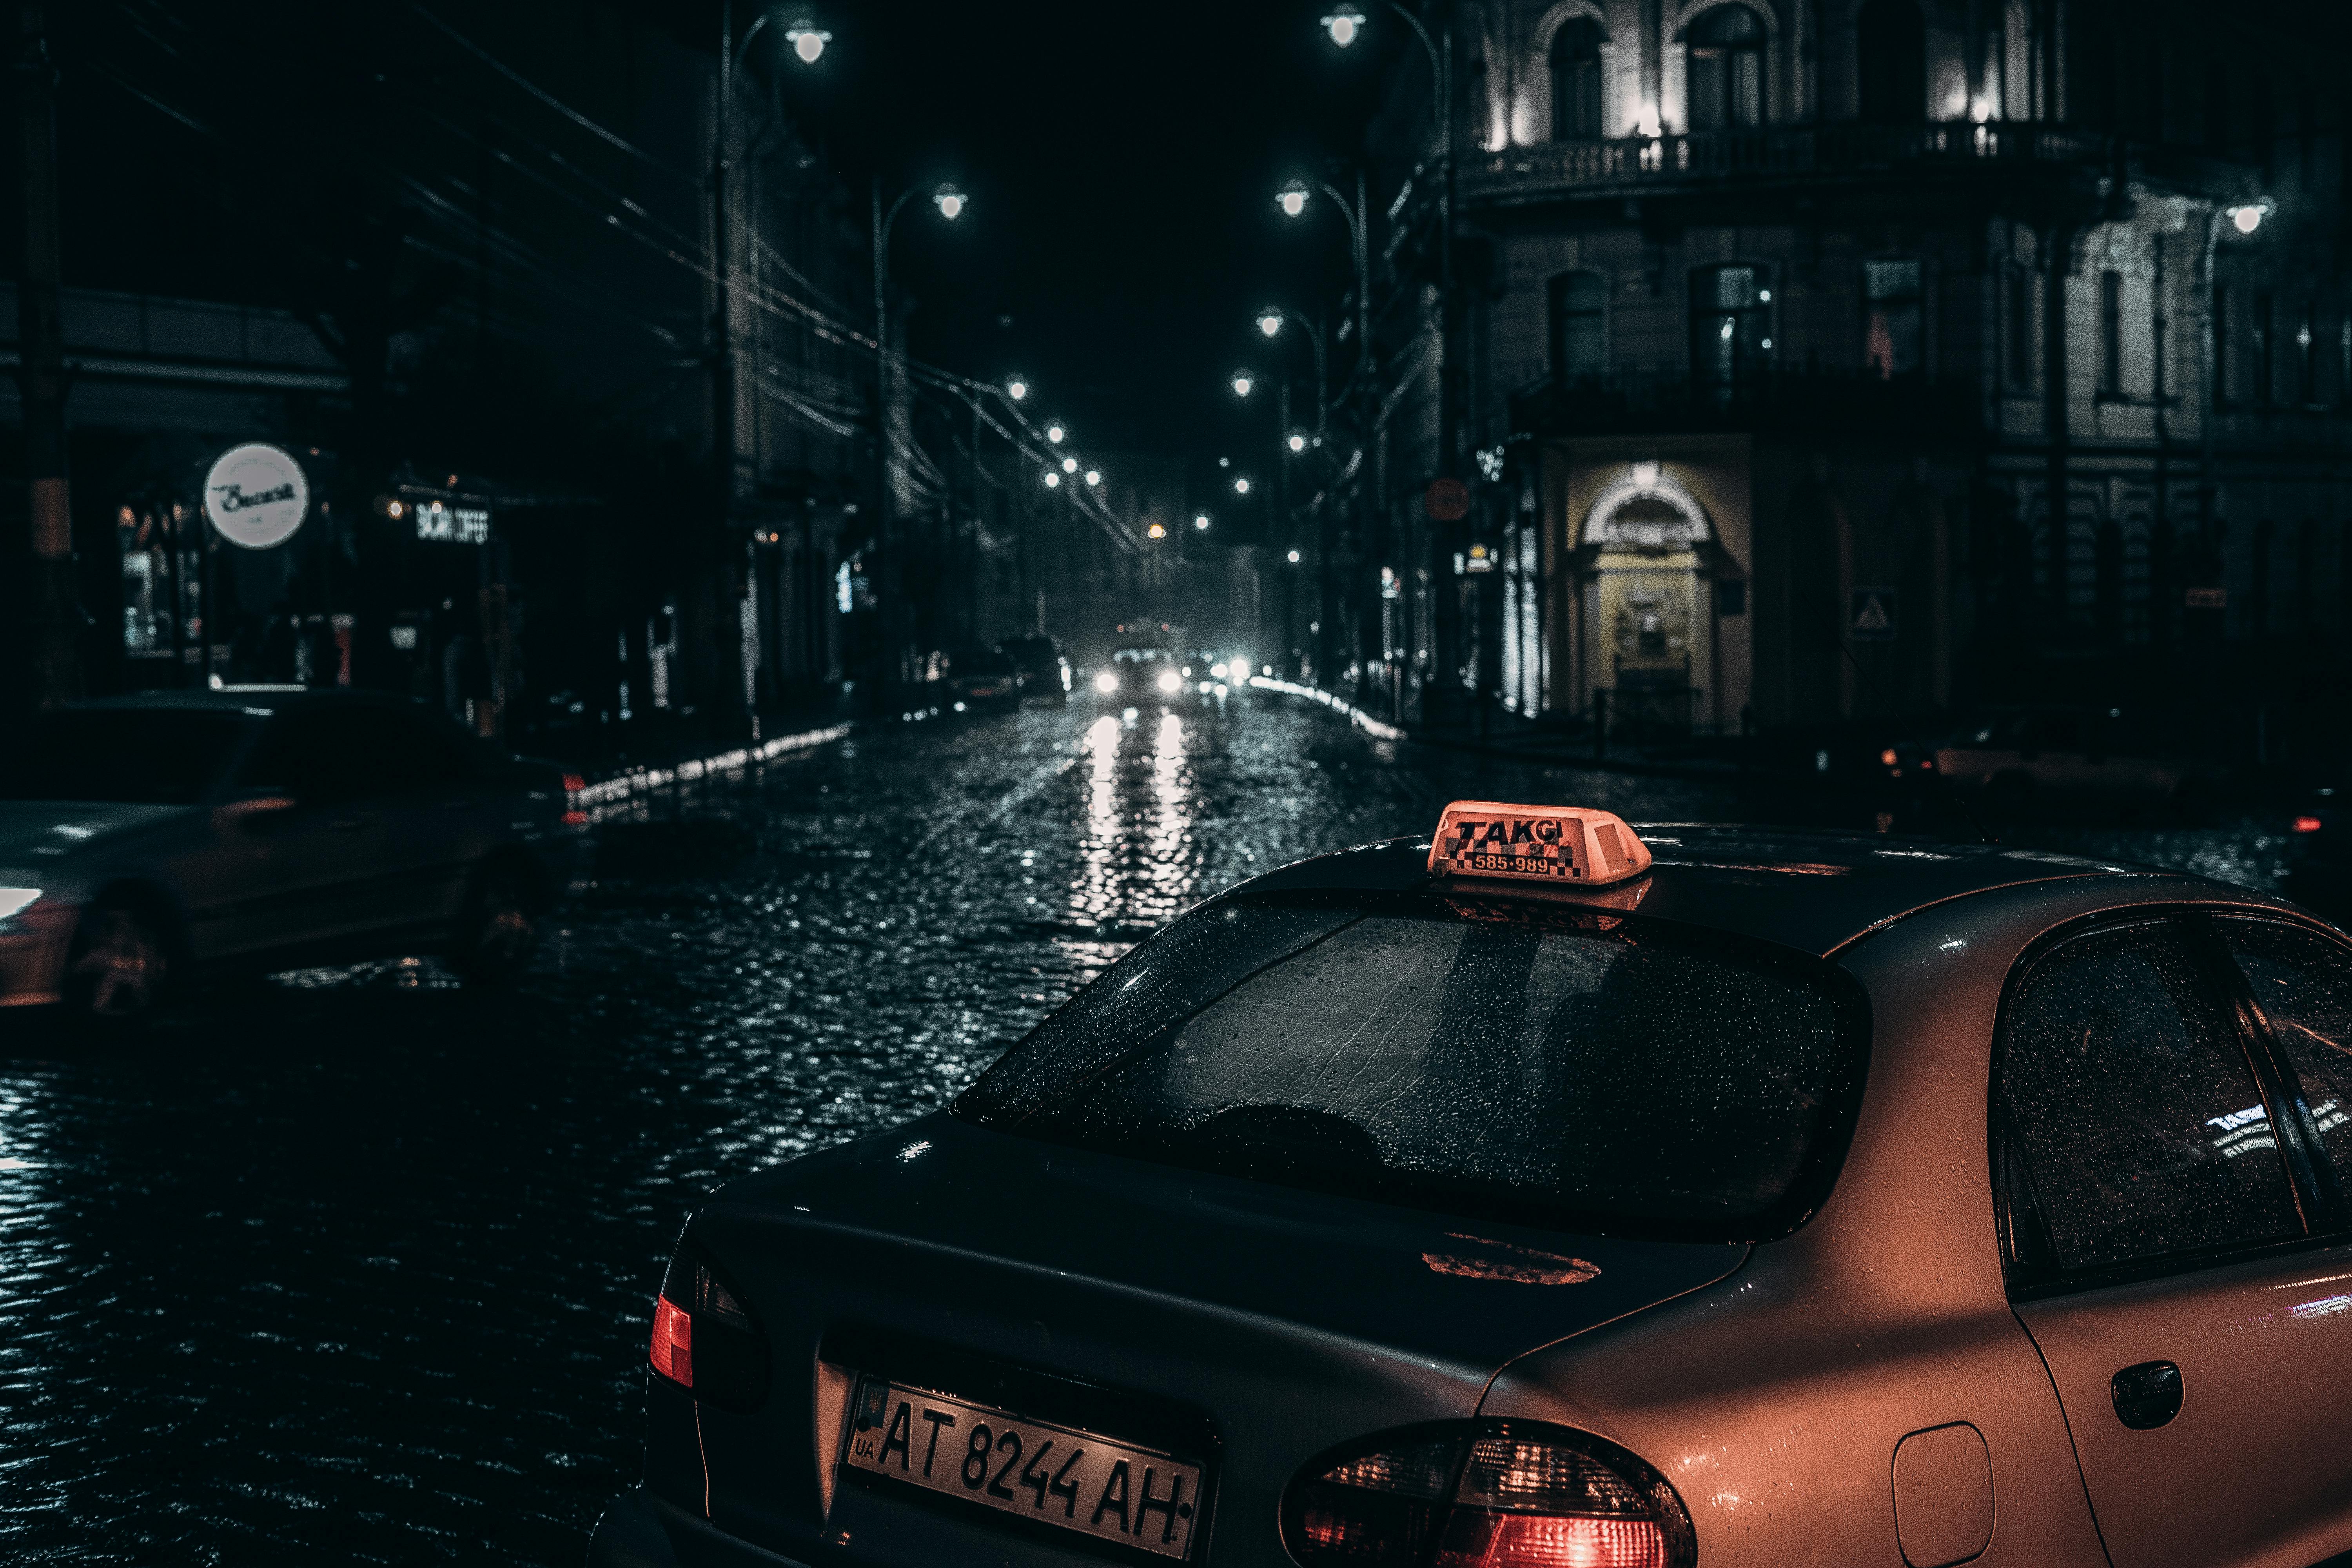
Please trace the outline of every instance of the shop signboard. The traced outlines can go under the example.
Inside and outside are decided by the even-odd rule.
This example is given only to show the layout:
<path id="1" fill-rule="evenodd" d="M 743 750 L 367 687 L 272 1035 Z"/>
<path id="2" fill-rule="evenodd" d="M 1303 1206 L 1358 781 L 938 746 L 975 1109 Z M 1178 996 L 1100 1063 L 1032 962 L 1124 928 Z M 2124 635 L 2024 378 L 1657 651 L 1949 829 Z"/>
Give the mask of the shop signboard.
<path id="1" fill-rule="evenodd" d="M 298 462 L 282 448 L 265 443 L 250 443 L 228 449 L 213 464 L 206 479 L 204 502 L 206 514 L 216 532 L 230 542 L 249 550 L 272 549 L 292 537 L 307 517 L 309 497 L 307 479 Z"/>

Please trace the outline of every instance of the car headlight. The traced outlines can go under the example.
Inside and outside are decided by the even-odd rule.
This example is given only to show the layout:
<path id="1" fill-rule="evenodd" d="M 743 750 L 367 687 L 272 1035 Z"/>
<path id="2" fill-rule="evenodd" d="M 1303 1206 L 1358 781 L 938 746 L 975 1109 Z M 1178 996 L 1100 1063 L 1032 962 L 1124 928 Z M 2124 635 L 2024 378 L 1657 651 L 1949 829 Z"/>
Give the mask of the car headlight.
<path id="1" fill-rule="evenodd" d="M 1094 684 L 1097 691 L 1107 694 L 1114 692 L 1118 689 L 1118 682 L 1117 677 L 1108 671 L 1100 673 L 1095 678 Z"/>
<path id="2" fill-rule="evenodd" d="M 1181 689 L 1181 677 L 1172 671 L 1161 673 L 1158 679 L 1157 685 L 1161 691 L 1167 693 L 1174 693 Z"/>
<path id="3" fill-rule="evenodd" d="M 1227 677 L 1228 669 L 1226 663 L 1220 661 L 1211 667 L 1211 675 L 1220 680 Z"/>

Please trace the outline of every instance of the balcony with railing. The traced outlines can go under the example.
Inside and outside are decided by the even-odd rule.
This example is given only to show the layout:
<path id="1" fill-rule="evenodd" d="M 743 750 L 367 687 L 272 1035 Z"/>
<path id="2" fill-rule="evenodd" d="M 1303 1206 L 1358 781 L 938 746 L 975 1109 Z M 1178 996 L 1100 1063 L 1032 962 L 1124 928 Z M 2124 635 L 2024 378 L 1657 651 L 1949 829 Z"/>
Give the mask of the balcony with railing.
<path id="1" fill-rule="evenodd" d="M 1847 123 L 1752 127 L 1658 136 L 1556 142 L 1507 149 L 1464 162 L 1459 186 L 1467 200 L 1495 202 L 1675 190 L 1713 182 L 1798 183 L 1890 174 L 2006 171 L 2120 175 L 2198 193 L 2231 196 L 2246 189 L 2247 173 L 2242 167 L 2190 152 L 2058 123 L 2008 121 L 1879 125 Z"/>
<path id="2" fill-rule="evenodd" d="M 1546 437 L 1657 432 L 1735 431 L 1789 435 L 1877 433 L 1956 441 L 1972 440 L 1984 421 L 1983 394 L 1976 383 L 1964 377 L 1882 376 L 1864 371 L 1845 373 L 1769 367 L 1730 383 L 1654 371 L 1622 371 L 1563 381 L 1546 375 L 1511 396 L 1512 429 L 1524 434 Z"/>

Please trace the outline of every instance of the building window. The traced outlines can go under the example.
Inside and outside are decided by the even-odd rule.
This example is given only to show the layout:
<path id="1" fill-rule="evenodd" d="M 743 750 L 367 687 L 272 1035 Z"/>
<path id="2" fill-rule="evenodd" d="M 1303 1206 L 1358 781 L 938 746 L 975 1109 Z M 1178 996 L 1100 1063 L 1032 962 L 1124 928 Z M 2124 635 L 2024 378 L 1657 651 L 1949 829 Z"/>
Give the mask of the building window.
<path id="1" fill-rule="evenodd" d="M 1553 34 L 1549 58 L 1551 79 L 1551 137 L 1556 141 L 1600 139 L 1602 132 L 1602 78 L 1601 49 L 1603 37 L 1601 26 L 1590 17 L 1575 17 L 1561 24 Z"/>
<path id="2" fill-rule="evenodd" d="M 2259 405 L 2269 406 L 2275 398 L 2275 364 L 2273 298 L 2268 291 L 2261 291 L 2254 296 L 2252 330 L 2256 383 L 2253 391 L 2253 399 Z"/>
<path id="3" fill-rule="evenodd" d="M 1741 4 L 1723 4 L 1705 13 L 1688 29 L 1687 86 L 1690 129 L 1696 131 L 1761 125 L 1765 112 L 1765 30 L 1756 13 Z"/>
<path id="4" fill-rule="evenodd" d="M 1883 379 L 1916 373 L 1923 367 L 1921 264 L 1916 259 L 1864 260 L 1864 358 L 1870 372 Z"/>
<path id="5" fill-rule="evenodd" d="M 1551 370 L 1556 384 L 1568 385 L 1597 379 L 1606 368 L 1606 285 L 1601 274 L 1591 271 L 1573 271 L 1554 276 L 1549 282 L 1548 294 Z"/>
<path id="6" fill-rule="evenodd" d="M 2122 276 L 2118 270 L 2107 269 L 2100 273 L 2098 392 L 2103 395 L 2114 397 L 2122 395 Z"/>
<path id="7" fill-rule="evenodd" d="M 2303 305 L 2301 322 L 2296 336 L 2296 362 L 2298 402 L 2306 406 L 2317 404 L 2319 400 L 2316 371 L 2317 360 L 2314 307 L 2309 300 Z"/>
<path id="8" fill-rule="evenodd" d="M 2012 266 L 2006 273 L 2007 376 L 2011 388 L 2020 391 L 2030 390 L 2032 384 L 2034 345 L 2032 274 L 2021 266 Z"/>
<path id="9" fill-rule="evenodd" d="M 1915 0 L 1867 0 L 1857 20 L 1858 114 L 1863 121 L 1882 124 L 1910 124 L 1925 119 L 1927 89 L 1924 23 Z"/>
<path id="10" fill-rule="evenodd" d="M 1695 383 L 1723 392 L 1759 379 L 1768 367 L 1771 346 L 1769 317 L 1771 294 L 1762 268 L 1743 265 L 1725 265 L 1696 269 L 1691 279 L 1692 369 Z"/>

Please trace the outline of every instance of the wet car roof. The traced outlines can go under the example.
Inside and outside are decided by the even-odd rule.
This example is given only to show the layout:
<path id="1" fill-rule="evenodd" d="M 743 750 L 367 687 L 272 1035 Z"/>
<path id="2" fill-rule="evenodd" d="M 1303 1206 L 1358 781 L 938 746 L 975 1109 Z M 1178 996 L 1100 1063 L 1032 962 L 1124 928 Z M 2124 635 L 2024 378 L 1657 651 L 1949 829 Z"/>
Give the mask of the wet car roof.
<path id="1" fill-rule="evenodd" d="M 1917 910 L 1994 889 L 2079 878 L 2184 879 L 2182 874 L 2123 861 L 2100 860 L 1992 844 L 1951 843 L 1859 833 L 1696 824 L 1634 824 L 1655 859 L 1649 877 L 1618 889 L 1556 889 L 1452 878 L 1465 891 L 1612 909 L 1747 935 L 1822 955 Z M 1301 861 L 1245 883 L 1237 892 L 1330 889 L 1404 890 L 1430 886 L 1427 838 L 1400 838 Z"/>

